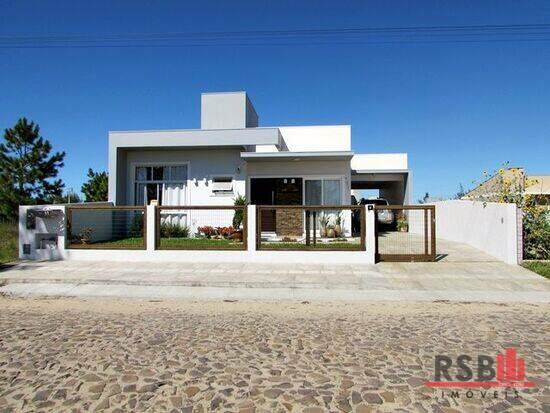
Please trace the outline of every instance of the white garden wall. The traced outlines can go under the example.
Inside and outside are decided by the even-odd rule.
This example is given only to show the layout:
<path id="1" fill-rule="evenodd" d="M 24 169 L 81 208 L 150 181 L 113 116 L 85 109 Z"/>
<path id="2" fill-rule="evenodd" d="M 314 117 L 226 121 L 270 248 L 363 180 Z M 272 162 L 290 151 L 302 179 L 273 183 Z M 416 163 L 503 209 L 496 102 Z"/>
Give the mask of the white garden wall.
<path id="1" fill-rule="evenodd" d="M 248 227 L 247 250 L 239 251 L 187 250 L 155 250 L 155 206 L 147 206 L 147 231 L 146 250 L 126 250 L 114 249 L 110 250 L 96 249 L 65 249 L 65 205 L 52 205 L 39 207 L 33 206 L 20 206 L 19 237 L 20 259 L 49 260 L 65 259 L 99 261 L 185 262 L 189 263 L 198 262 L 246 262 L 269 263 L 277 262 L 284 263 L 343 264 L 374 264 L 375 256 L 374 211 L 366 211 L 366 251 L 256 251 L 256 210 L 254 205 L 248 205 Z M 26 229 L 26 212 L 28 208 L 35 209 L 51 209 L 61 210 L 62 214 L 43 220 L 37 218 L 36 229 Z M 44 232 L 55 233 L 58 239 L 57 248 L 40 250 L 36 249 L 35 234 Z M 30 254 L 26 254 L 24 250 L 24 244 L 31 244 Z"/>
<path id="2" fill-rule="evenodd" d="M 444 239 L 464 243 L 476 248 L 492 256 L 509 264 L 521 264 L 521 243 L 517 241 L 521 235 L 521 227 L 518 223 L 517 218 L 518 210 L 515 204 L 493 203 L 488 203 L 459 200 L 436 202 L 436 231 L 437 239 Z"/>

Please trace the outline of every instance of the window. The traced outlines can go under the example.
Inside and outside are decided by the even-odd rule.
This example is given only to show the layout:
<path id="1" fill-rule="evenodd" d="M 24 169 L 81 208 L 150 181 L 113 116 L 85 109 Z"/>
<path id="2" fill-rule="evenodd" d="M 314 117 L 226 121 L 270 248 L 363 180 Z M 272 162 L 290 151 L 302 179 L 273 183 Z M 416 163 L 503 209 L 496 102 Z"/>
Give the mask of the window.
<path id="1" fill-rule="evenodd" d="M 135 168 L 135 205 L 148 205 L 153 200 L 157 200 L 160 205 L 185 205 L 185 192 L 187 180 L 187 165 L 168 166 L 160 165 L 153 166 L 140 166 Z"/>
<path id="2" fill-rule="evenodd" d="M 341 205 L 341 180 L 337 179 L 321 179 L 317 180 L 305 180 L 305 205 Z"/>
<path id="3" fill-rule="evenodd" d="M 212 191 L 214 195 L 233 195 L 233 178 L 227 176 L 223 177 L 212 177 Z"/>

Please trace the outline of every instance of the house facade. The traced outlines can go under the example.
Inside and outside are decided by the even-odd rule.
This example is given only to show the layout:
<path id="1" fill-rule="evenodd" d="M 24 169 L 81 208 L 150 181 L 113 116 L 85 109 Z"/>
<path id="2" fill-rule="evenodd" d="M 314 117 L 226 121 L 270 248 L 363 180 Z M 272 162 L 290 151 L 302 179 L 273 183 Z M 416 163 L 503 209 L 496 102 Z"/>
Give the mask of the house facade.
<path id="1" fill-rule="evenodd" d="M 379 189 L 380 195 L 392 204 L 408 204 L 412 193 L 412 178 L 406 154 L 357 154 L 352 151 L 351 125 L 261 127 L 258 115 L 246 92 L 223 93 L 204 93 L 201 97 L 201 129 L 176 130 L 114 131 L 109 133 L 109 200 L 116 205 L 147 205 L 154 201 L 161 205 L 232 205 L 237 196 L 245 196 L 249 203 L 257 205 L 350 205 L 352 190 Z"/>

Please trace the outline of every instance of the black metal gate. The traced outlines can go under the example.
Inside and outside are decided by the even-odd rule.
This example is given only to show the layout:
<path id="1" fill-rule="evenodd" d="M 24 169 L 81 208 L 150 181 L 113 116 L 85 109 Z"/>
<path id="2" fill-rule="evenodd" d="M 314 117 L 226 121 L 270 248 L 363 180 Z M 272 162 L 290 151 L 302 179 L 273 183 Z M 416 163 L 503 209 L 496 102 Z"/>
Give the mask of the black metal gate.
<path id="1" fill-rule="evenodd" d="M 435 206 L 431 205 L 375 205 L 376 227 L 376 253 L 377 261 L 402 261 L 406 262 L 423 261 L 436 261 L 436 233 Z"/>

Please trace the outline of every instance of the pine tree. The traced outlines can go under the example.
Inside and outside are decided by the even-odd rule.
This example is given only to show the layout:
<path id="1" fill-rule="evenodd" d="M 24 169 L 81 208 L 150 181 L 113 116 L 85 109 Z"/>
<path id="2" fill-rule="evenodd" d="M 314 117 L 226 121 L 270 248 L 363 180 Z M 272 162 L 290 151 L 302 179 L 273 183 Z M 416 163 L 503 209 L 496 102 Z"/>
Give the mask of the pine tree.
<path id="1" fill-rule="evenodd" d="M 108 176 L 106 172 L 95 172 L 90 168 L 87 173 L 88 181 L 82 185 L 81 192 L 84 194 L 86 202 L 96 202 L 107 201 L 108 195 Z"/>
<path id="2" fill-rule="evenodd" d="M 55 179 L 58 174 L 58 169 L 64 165 L 63 161 L 65 156 L 65 152 L 57 152 L 51 155 L 52 147 L 50 142 L 41 136 L 39 125 L 29 121 L 25 118 L 20 118 L 13 128 L 6 129 L 4 133 L 4 142 L 0 144 L 0 217 L 6 219 L 14 219 L 18 213 L 18 206 L 25 204 L 38 204 L 43 203 L 49 198 L 62 195 L 64 185 L 60 179 Z"/>

